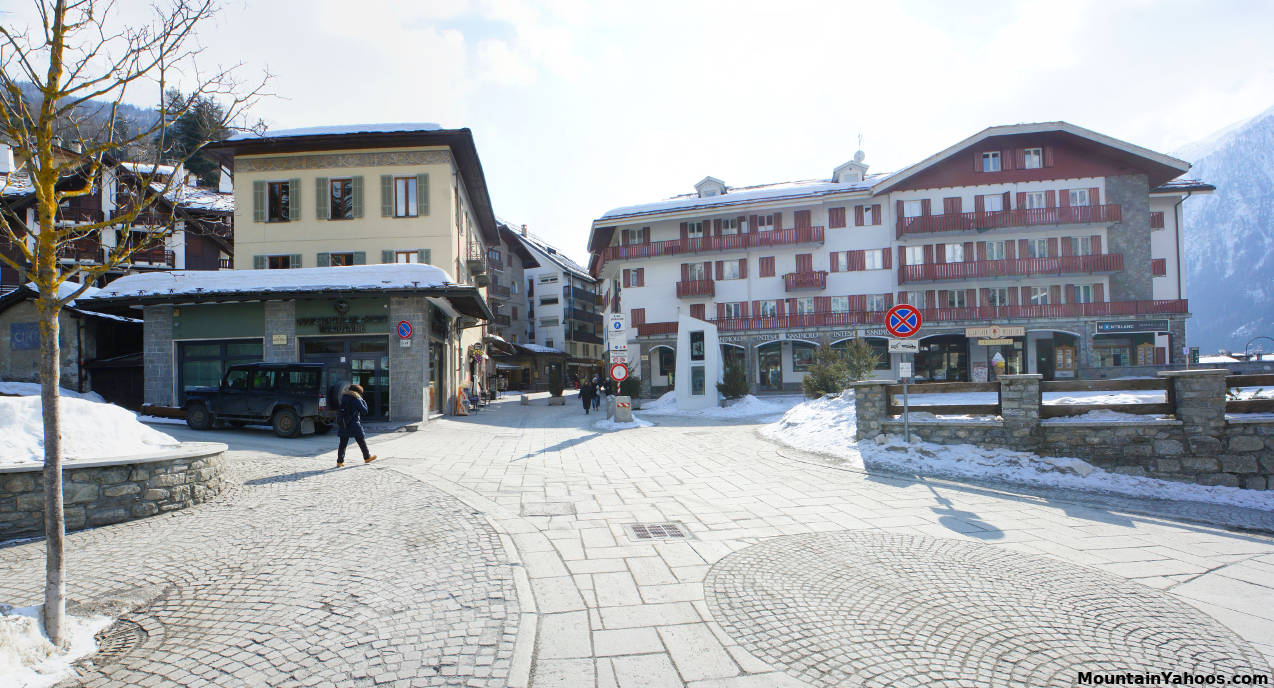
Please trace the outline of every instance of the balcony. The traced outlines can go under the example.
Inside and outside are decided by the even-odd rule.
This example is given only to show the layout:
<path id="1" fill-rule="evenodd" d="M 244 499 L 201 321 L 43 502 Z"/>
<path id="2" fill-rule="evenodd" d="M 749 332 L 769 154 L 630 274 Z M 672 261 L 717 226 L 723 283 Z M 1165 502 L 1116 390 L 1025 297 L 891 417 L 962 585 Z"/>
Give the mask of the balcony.
<path id="1" fill-rule="evenodd" d="M 169 267 L 173 267 L 175 262 L 175 252 L 167 250 L 162 246 L 135 250 L 127 257 L 125 262 L 131 264 L 143 264 L 160 265 Z"/>
<path id="2" fill-rule="evenodd" d="M 715 296 L 715 280 L 691 280 L 689 281 L 679 281 L 676 285 L 676 293 L 678 298 L 696 297 L 703 296 Z"/>
<path id="3" fill-rule="evenodd" d="M 160 227 L 168 225 L 171 221 L 171 217 L 166 215 L 162 215 L 151 208 L 147 208 L 138 213 L 132 220 L 130 224 L 134 226 L 143 226 Z M 117 220 L 125 216 L 132 211 L 126 208 L 112 210 L 111 217 L 112 220 Z"/>
<path id="4" fill-rule="evenodd" d="M 788 273 L 783 276 L 786 291 L 814 290 L 826 288 L 827 271 L 816 271 L 812 272 L 800 272 Z"/>
<path id="5" fill-rule="evenodd" d="M 1121 220 L 1121 205 L 1080 206 L 1044 208 L 1023 208 L 1001 211 L 961 213 L 898 218 L 896 226 L 898 239 L 907 234 L 916 234 L 1044 225 L 1079 224 L 1092 224 L 1117 222 Z"/>
<path id="6" fill-rule="evenodd" d="M 511 296 L 511 290 L 509 286 L 503 285 L 496 283 L 492 283 L 489 289 L 490 295 L 494 296 L 507 298 Z"/>
<path id="7" fill-rule="evenodd" d="M 921 309 L 925 323 L 961 321 L 1002 323 L 1011 319 L 1030 319 L 1184 314 L 1188 312 L 1188 302 L 1184 300 L 1159 300 L 1155 301 L 1132 301 L 1077 304 L 993 306 L 954 308 Z M 854 325 L 883 325 L 885 311 L 857 312 L 825 312 L 808 314 L 725 319 L 714 321 L 720 331 L 792 330 L 816 327 L 836 327 Z M 677 330 L 677 322 L 657 322 L 638 325 L 638 336 L 648 336 L 674 334 Z"/>
<path id="8" fill-rule="evenodd" d="M 103 259 L 103 251 L 99 240 L 94 236 L 79 239 L 59 247 L 56 254 L 59 259 L 100 264 Z"/>
<path id="9" fill-rule="evenodd" d="M 1101 272 L 1117 272 L 1123 270 L 1123 254 L 1102 254 L 1036 258 L 1030 258 L 907 265 L 899 268 L 899 284 L 948 280 L 962 280 L 1014 276 L 1085 274 Z"/>
<path id="10" fill-rule="evenodd" d="M 570 309 L 570 317 L 576 320 L 593 324 L 601 324 L 603 320 L 602 314 L 593 313 L 579 309 L 574 309 Z"/>
<path id="11" fill-rule="evenodd" d="M 87 223 L 100 222 L 104 220 L 105 215 L 103 210 L 92 208 L 58 207 L 55 219 L 55 223 Z"/>
<path id="12" fill-rule="evenodd" d="M 697 253 L 738 250 L 765 247 L 824 243 L 824 227 L 813 227 L 717 236 L 688 239 L 678 239 L 608 247 L 602 253 L 599 268 L 609 260 L 624 260 Z"/>
<path id="13" fill-rule="evenodd" d="M 594 301 L 597 295 L 593 293 L 577 287 L 563 287 L 563 293 L 566 298 L 580 300 L 588 302 Z"/>
<path id="14" fill-rule="evenodd" d="M 596 344 L 602 344 L 603 342 L 602 338 L 596 335 L 577 330 L 571 335 L 570 339 L 578 342 Z"/>
<path id="15" fill-rule="evenodd" d="M 511 323 L 510 316 L 506 314 L 494 314 L 493 323 L 499 326 L 505 327 L 509 327 Z"/>

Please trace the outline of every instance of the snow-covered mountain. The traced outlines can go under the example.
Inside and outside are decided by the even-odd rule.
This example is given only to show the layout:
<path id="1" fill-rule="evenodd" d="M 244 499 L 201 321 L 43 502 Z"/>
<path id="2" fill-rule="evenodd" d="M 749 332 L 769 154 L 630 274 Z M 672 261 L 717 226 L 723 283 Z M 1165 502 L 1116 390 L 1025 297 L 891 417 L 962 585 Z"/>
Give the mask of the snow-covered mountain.
<path id="1" fill-rule="evenodd" d="M 1188 176 L 1217 186 L 1213 194 L 1189 198 L 1183 205 L 1185 228 L 1183 237 L 1187 295 L 1193 316 L 1188 326 L 1188 341 L 1206 353 L 1220 348 L 1243 351 L 1245 344 L 1256 335 L 1274 336 L 1274 107 L 1251 119 L 1226 128 L 1206 138 L 1181 148 L 1174 155 L 1193 164 Z"/>

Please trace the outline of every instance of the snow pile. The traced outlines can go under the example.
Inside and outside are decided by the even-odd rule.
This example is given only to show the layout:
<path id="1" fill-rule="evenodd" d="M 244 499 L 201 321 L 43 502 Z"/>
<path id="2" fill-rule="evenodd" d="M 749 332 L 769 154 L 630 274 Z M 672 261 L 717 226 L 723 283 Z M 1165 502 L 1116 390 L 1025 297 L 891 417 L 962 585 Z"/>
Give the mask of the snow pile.
<path id="1" fill-rule="evenodd" d="M 155 453 L 180 446 L 176 439 L 140 423 L 135 414 L 118 406 L 71 397 L 60 397 L 62 451 L 65 460 L 96 459 Z M 42 464 L 44 460 L 43 421 L 40 397 L 31 396 L 17 397 L 0 397 L 0 446 L 0 465 Z"/>
<path id="2" fill-rule="evenodd" d="M 612 418 L 599 420 L 593 423 L 592 427 L 598 430 L 609 431 L 654 426 L 652 422 L 643 420 L 634 414 L 632 422 L 625 423 L 617 422 Z"/>
<path id="3" fill-rule="evenodd" d="M 1056 417 L 1042 420 L 1042 424 L 1062 423 L 1108 422 L 1112 421 L 1127 422 L 1156 422 L 1164 419 L 1158 414 L 1133 414 L 1104 409 L 1100 409 L 1073 416 Z"/>
<path id="4" fill-rule="evenodd" d="M 792 396 L 761 398 L 751 395 L 746 395 L 727 407 L 712 407 L 695 410 L 680 410 L 677 405 L 675 392 L 667 392 L 652 403 L 643 405 L 642 411 L 649 415 L 676 415 L 688 417 L 719 419 L 731 419 L 752 418 L 764 416 L 779 416 L 801 402 L 801 397 Z"/>
<path id="5" fill-rule="evenodd" d="M 72 676 L 71 663 L 97 651 L 95 635 L 113 622 L 106 616 L 83 617 L 66 615 L 68 643 L 67 649 L 60 651 L 53 645 L 44 631 L 41 619 L 41 606 L 15 608 L 0 604 L 0 685 L 24 688 L 45 688 Z"/>
<path id="6" fill-rule="evenodd" d="M 1071 405 L 1096 404 L 1127 404 L 1164 403 L 1166 399 L 1166 393 L 1162 391 L 1150 390 L 1148 391 L 1101 392 L 1060 392 L 1046 393 L 1042 395 L 1044 404 Z"/>
<path id="7" fill-rule="evenodd" d="M 1031 453 L 968 445 L 941 445 L 925 442 L 904 443 L 899 436 L 880 437 L 877 441 L 855 441 L 856 415 L 853 392 L 847 392 L 838 397 L 831 396 L 803 403 L 793 408 L 777 422 L 762 428 L 762 434 L 775 441 L 795 448 L 842 458 L 849 467 L 922 475 L 1109 493 L 1164 500 L 1207 502 L 1274 511 L 1274 493 L 1228 487 L 1195 485 L 1158 479 L 1110 473 L 1077 458 L 1042 457 Z"/>
<path id="8" fill-rule="evenodd" d="M 185 270 L 142 273 L 120 277 L 92 297 L 81 297 L 80 301 L 89 306 L 95 298 L 109 298 L 146 295 L 250 293 L 273 290 L 296 291 L 406 289 L 457 286 L 443 269 L 427 264 L 377 264 L 331 267 L 301 268 L 285 270 Z"/>
<path id="9" fill-rule="evenodd" d="M 6 381 L 0 381 L 0 395 L 21 396 L 34 396 L 38 397 L 41 393 L 41 383 Z M 83 399 L 99 403 L 105 403 L 105 399 L 95 392 L 80 393 L 62 387 L 59 391 L 59 396 Z"/>

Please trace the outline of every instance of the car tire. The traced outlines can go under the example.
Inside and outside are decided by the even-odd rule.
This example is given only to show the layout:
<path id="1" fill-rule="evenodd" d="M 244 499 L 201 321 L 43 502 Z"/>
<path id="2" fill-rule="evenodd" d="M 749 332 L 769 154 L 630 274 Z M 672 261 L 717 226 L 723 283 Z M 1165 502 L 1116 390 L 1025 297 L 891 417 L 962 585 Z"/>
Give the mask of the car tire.
<path id="1" fill-rule="evenodd" d="M 335 424 L 316 421 L 314 434 L 319 435 L 325 435 L 331 432 Z"/>
<path id="2" fill-rule="evenodd" d="M 301 429 L 301 420 L 297 413 L 291 408 L 282 408 L 275 412 L 273 416 L 272 423 L 273 430 L 279 437 L 292 438 L 299 436 Z"/>
<path id="3" fill-rule="evenodd" d="M 192 403 L 186 409 L 186 422 L 189 427 L 196 430 L 208 430 L 212 428 L 213 424 L 213 418 L 207 407 L 204 403 Z"/>

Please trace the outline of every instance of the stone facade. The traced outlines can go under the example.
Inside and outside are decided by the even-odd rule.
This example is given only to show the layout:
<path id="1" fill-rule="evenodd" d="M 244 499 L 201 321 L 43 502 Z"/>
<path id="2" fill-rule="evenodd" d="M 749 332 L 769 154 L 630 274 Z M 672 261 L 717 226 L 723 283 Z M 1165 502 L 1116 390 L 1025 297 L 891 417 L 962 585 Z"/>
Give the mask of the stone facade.
<path id="1" fill-rule="evenodd" d="M 265 336 L 263 346 L 264 361 L 286 363 L 298 361 L 298 349 L 296 339 L 296 302 L 290 301 L 264 301 Z M 286 337 L 282 343 L 275 344 L 274 336 Z"/>
<path id="2" fill-rule="evenodd" d="M 400 340 L 396 334 L 392 335 L 389 350 L 390 401 L 391 419 L 412 422 L 419 422 L 429 419 L 429 340 L 427 331 L 430 321 L 430 306 L 424 296 L 390 296 L 390 325 L 405 320 L 414 324 L 413 336 L 407 340 Z M 403 341 L 411 342 L 408 346 L 402 346 Z"/>
<path id="3" fill-rule="evenodd" d="M 130 459 L 70 464 L 63 470 L 64 508 L 67 530 L 74 530 L 126 521 L 180 509 L 209 500 L 223 490 L 224 444 L 198 443 L 185 450 L 160 457 L 137 460 Z M 43 467 L 39 465 L 0 468 L 0 538 L 6 539 L 43 534 Z"/>
<path id="4" fill-rule="evenodd" d="M 1001 420 L 973 422 L 932 420 L 910 421 L 910 432 L 914 438 L 939 444 L 970 443 L 1053 456 L 1078 457 L 1111 472 L 1210 485 L 1220 485 L 1253 489 L 1274 489 L 1274 420 L 1227 419 L 1225 413 L 1225 370 L 1190 370 L 1160 372 L 1168 381 L 1168 398 L 1173 410 L 1173 417 L 1160 420 L 1080 422 L 1056 419 L 1040 420 L 1040 375 L 1013 375 L 1001 377 Z M 868 381 L 854 384 L 859 440 L 882 434 L 903 434 L 903 421 L 887 416 L 885 388 L 892 381 Z"/>
<path id="5" fill-rule="evenodd" d="M 175 403 L 174 385 L 173 314 L 174 307 L 169 305 L 157 305 L 144 308 L 143 342 L 144 360 L 144 399 L 146 403 L 166 406 Z"/>

